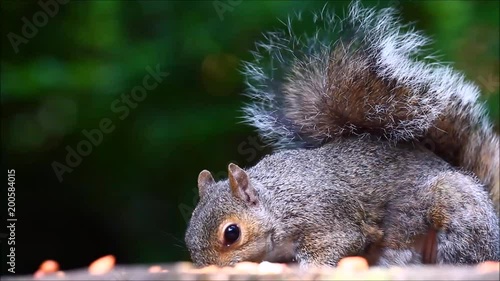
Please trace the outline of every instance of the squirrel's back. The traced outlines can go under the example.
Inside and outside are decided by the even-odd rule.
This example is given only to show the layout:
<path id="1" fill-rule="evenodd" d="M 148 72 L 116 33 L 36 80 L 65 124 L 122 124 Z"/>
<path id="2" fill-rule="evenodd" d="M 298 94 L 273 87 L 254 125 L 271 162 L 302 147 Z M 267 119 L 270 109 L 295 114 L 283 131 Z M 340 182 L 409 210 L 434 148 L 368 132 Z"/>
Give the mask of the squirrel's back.
<path id="1" fill-rule="evenodd" d="M 277 148 L 304 147 L 317 147 L 334 139 L 367 135 L 396 144 L 409 143 L 426 146 L 438 156 L 454 166 L 473 173 L 485 184 L 498 212 L 500 198 L 499 175 L 499 137 L 494 131 L 483 106 L 478 100 L 480 93 L 478 87 L 465 80 L 464 76 L 425 53 L 422 48 L 430 42 L 422 33 L 400 23 L 393 8 L 376 10 L 363 7 L 356 1 L 351 4 L 345 17 L 340 19 L 325 8 L 319 13 L 308 15 L 299 13 L 293 18 L 289 18 L 284 29 L 266 33 L 265 40 L 257 45 L 253 61 L 245 64 L 245 72 L 248 88 L 247 94 L 253 101 L 245 109 L 245 118 L 248 123 L 257 128 L 262 138 Z M 307 26 L 308 20 L 315 26 L 312 31 L 297 32 Z"/>
<path id="2" fill-rule="evenodd" d="M 408 186 L 416 186 L 426 178 L 432 178 L 444 171 L 454 170 L 448 163 L 425 148 L 417 149 L 408 144 L 399 144 L 395 146 L 383 140 L 375 140 L 368 137 L 359 138 L 349 137 L 332 141 L 318 148 L 302 148 L 282 150 L 266 156 L 254 166 L 248 169 L 249 177 L 261 184 L 262 188 L 270 190 L 273 195 L 273 200 L 280 202 L 276 198 L 276 193 L 298 194 L 298 197 L 315 197 L 318 193 L 327 196 L 326 190 L 330 189 L 337 193 L 343 190 L 351 196 L 370 203 L 379 198 L 386 200 L 388 196 L 402 197 L 406 192 L 415 192 Z M 303 189 L 307 186 L 312 188 Z"/>

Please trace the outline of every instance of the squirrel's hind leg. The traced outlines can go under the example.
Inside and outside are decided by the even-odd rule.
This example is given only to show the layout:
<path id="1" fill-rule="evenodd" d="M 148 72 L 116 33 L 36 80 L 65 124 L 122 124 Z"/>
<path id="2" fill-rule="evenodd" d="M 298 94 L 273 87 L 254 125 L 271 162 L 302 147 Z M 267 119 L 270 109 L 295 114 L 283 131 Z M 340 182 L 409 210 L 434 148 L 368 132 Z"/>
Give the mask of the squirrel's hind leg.
<path id="1" fill-rule="evenodd" d="M 429 198 L 431 203 L 428 212 L 428 216 L 432 225 L 437 231 L 437 252 L 436 263 L 441 264 L 472 264 L 490 260 L 499 260 L 499 238 L 500 234 L 498 217 L 489 198 L 482 185 L 469 176 L 458 172 L 443 172 L 431 181 Z"/>
<path id="2" fill-rule="evenodd" d="M 468 175 L 452 171 L 446 171 L 426 180 L 405 196 L 401 196 L 389 205 L 383 226 L 385 235 L 381 246 L 375 256 L 375 264 L 382 266 L 429 263 L 446 264 L 473 264 L 488 260 L 499 260 L 499 222 L 491 201 L 483 186 Z M 428 237 L 432 231 L 433 235 Z"/>

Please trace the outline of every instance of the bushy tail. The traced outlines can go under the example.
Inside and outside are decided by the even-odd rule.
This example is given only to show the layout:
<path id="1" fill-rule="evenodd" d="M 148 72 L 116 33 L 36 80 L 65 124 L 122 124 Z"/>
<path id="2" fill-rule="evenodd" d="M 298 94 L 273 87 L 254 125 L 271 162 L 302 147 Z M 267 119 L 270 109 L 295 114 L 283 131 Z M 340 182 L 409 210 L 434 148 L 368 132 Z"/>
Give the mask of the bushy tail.
<path id="1" fill-rule="evenodd" d="M 401 24 L 393 8 L 376 10 L 362 7 L 357 1 L 351 4 L 345 17 L 340 19 L 325 8 L 320 12 L 307 15 L 299 13 L 285 23 L 284 29 L 266 33 L 264 41 L 256 44 L 257 49 L 253 52 L 254 61 L 245 63 L 244 68 L 248 89 L 246 93 L 253 101 L 244 108 L 246 122 L 257 128 L 262 138 L 279 149 L 301 146 L 315 147 L 335 138 L 357 135 L 369 135 L 396 142 L 423 142 L 438 155 L 452 164 L 474 173 L 486 184 L 498 211 L 499 205 L 499 138 L 494 132 L 483 107 L 478 101 L 479 89 L 474 85 L 464 80 L 464 76 L 439 62 L 422 50 L 429 42 L 428 38 L 410 26 Z"/>

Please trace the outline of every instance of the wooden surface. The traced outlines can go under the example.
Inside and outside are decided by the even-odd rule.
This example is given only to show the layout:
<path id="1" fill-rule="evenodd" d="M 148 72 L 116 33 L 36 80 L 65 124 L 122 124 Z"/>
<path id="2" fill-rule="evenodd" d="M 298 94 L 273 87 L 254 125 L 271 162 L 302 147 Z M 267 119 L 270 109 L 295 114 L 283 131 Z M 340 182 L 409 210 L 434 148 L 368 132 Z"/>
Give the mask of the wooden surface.
<path id="1" fill-rule="evenodd" d="M 52 274 L 34 279 L 33 275 L 26 275 L 22 276 L 10 275 L 2 276 L 1 280 L 131 280 L 499 280 L 499 271 L 498 264 L 491 264 L 487 267 L 475 266 L 420 266 L 401 268 L 379 268 L 373 267 L 363 271 L 352 271 L 345 269 L 333 269 L 329 268 L 321 269 L 300 270 L 298 267 L 282 265 L 270 269 L 262 270 L 257 264 L 253 267 L 252 265 L 236 268 L 217 268 L 213 267 L 202 269 L 194 269 L 190 263 L 181 262 L 169 264 L 158 264 L 164 272 L 150 273 L 151 265 L 115 265 L 111 271 L 102 275 L 90 275 L 87 268 L 64 271 L 64 276 Z"/>

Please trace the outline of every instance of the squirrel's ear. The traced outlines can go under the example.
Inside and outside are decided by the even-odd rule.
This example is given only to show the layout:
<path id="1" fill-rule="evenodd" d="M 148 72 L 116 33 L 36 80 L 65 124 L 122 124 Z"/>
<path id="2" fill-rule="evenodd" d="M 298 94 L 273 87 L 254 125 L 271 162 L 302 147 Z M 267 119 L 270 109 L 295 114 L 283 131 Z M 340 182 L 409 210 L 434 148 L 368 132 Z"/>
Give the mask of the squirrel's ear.
<path id="1" fill-rule="evenodd" d="M 205 191 L 208 186 L 213 184 L 216 182 L 215 181 L 210 172 L 206 170 L 202 170 L 204 171 L 201 171 L 198 177 L 198 184 L 199 196 L 201 197 L 202 195 Z"/>
<path id="2" fill-rule="evenodd" d="M 234 196 L 250 204 L 257 204 L 257 195 L 254 189 L 250 183 L 249 178 L 246 172 L 238 166 L 236 164 L 230 163 L 228 167 L 229 182 L 233 196 Z"/>

